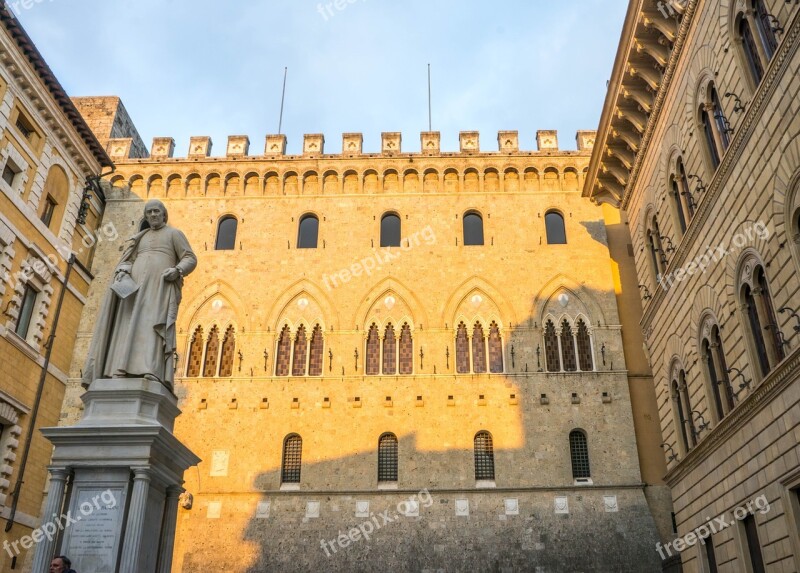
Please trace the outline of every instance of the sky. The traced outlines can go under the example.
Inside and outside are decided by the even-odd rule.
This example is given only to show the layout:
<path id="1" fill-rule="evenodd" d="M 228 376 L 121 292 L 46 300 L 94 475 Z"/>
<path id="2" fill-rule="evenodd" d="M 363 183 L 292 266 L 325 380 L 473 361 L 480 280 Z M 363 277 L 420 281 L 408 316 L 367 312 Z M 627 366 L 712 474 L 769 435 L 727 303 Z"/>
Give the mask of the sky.
<path id="1" fill-rule="evenodd" d="M 277 0 L 33 0 L 17 1 L 17 15 L 70 96 L 119 95 L 149 149 L 153 137 L 174 137 L 177 156 L 186 156 L 190 135 L 210 135 L 214 141 L 213 155 L 223 155 L 229 135 L 249 135 L 251 156 L 263 154 L 265 135 L 278 132 L 284 68 L 289 67 L 282 130 L 288 137 L 288 153 L 300 153 L 304 133 L 324 133 L 327 153 L 341 153 L 341 133 L 363 132 L 365 153 L 380 152 L 380 132 L 402 131 L 404 151 L 420 151 L 419 133 L 428 129 L 428 63 L 432 70 L 432 127 L 442 133 L 442 151 L 457 151 L 459 131 L 480 130 L 482 150 L 496 150 L 498 130 L 519 130 L 522 150 L 535 150 L 536 130 L 558 129 L 560 149 L 575 149 L 576 130 L 597 128 L 627 6 L 625 0 L 496 0 L 484 2 L 469 0 Z"/>

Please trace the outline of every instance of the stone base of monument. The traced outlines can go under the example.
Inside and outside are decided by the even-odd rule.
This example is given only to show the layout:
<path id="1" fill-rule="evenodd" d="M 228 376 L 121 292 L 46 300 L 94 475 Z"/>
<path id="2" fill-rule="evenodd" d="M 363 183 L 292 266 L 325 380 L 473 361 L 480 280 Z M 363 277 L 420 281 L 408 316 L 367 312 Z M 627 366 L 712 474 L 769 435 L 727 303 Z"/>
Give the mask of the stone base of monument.
<path id="1" fill-rule="evenodd" d="M 32 571 L 45 572 L 53 555 L 65 554 L 72 560 L 73 568 L 82 573 L 168 573 L 171 568 L 179 496 L 182 492 L 183 473 L 201 460 L 173 436 L 174 420 L 180 413 L 175 396 L 160 383 L 142 379 L 95 380 L 82 398 L 85 406 L 83 419 L 76 426 L 41 429 L 55 447 L 50 470 L 50 487 L 42 521 L 42 531 L 51 522 L 56 536 L 47 536 L 37 545 Z"/>

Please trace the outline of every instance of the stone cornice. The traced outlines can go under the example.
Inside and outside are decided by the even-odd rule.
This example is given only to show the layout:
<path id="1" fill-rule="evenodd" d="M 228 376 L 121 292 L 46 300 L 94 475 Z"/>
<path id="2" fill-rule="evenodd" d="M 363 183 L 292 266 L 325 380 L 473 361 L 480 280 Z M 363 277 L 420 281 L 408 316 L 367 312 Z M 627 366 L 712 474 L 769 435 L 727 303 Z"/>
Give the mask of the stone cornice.
<path id="1" fill-rule="evenodd" d="M 778 365 L 730 414 L 718 423 L 700 443 L 687 454 L 685 458 L 670 468 L 664 478 L 669 487 L 673 488 L 692 471 L 705 462 L 709 457 L 738 432 L 761 410 L 769 405 L 772 400 L 792 384 L 797 382 L 800 377 L 800 347 Z"/>
<path id="2" fill-rule="evenodd" d="M 782 77 L 791 71 L 787 70 L 792 57 L 800 45 L 800 11 L 798 11 L 793 22 L 772 61 L 769 68 L 733 137 L 730 146 L 698 206 L 697 210 L 665 271 L 664 275 L 669 276 L 683 266 L 689 254 L 718 200 L 725 190 L 733 168 L 743 155 L 745 149 L 766 109 L 766 105 L 777 90 Z M 646 330 L 659 312 L 668 291 L 658 286 L 652 298 L 646 306 L 641 323 L 642 329 Z"/>

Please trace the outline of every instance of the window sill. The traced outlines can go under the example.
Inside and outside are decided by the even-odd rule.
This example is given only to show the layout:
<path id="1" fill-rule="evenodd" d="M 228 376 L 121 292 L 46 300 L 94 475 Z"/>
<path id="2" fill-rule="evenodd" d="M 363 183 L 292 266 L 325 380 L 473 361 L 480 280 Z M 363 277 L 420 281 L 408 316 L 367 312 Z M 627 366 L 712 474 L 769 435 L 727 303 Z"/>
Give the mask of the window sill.
<path id="1" fill-rule="evenodd" d="M 475 487 L 477 489 L 492 489 L 496 488 L 496 482 L 493 480 L 477 480 Z"/>
<path id="2" fill-rule="evenodd" d="M 280 491 L 289 492 L 293 492 L 300 491 L 300 484 L 293 483 L 289 483 L 287 484 L 281 484 L 280 489 Z"/>
<path id="3" fill-rule="evenodd" d="M 11 344 L 36 361 L 39 357 L 39 349 L 31 344 L 26 340 L 19 336 L 13 329 L 9 328 L 8 324 L 0 334 L 0 335 L 7 339 Z"/>
<path id="4" fill-rule="evenodd" d="M 394 482 L 387 482 L 385 483 L 379 483 L 378 486 L 378 490 L 382 491 L 393 490 L 398 490 L 398 484 Z"/>
<path id="5" fill-rule="evenodd" d="M 577 486 L 589 486 L 593 485 L 593 482 L 591 478 L 578 478 L 574 480 L 574 485 Z"/>

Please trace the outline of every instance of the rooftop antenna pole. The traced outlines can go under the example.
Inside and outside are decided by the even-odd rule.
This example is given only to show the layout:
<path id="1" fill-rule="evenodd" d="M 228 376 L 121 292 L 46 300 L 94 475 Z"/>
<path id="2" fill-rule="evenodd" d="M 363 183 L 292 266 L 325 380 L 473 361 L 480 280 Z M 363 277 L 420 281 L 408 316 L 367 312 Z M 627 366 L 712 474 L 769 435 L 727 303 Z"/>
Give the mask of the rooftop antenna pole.
<path id="1" fill-rule="evenodd" d="M 284 108 L 286 88 L 286 84 L 288 73 L 288 67 L 285 67 L 284 74 L 283 86 L 281 103 L 279 124 L 278 135 L 282 135 L 282 123 Z"/>
<path id="2" fill-rule="evenodd" d="M 429 122 L 429 131 L 432 131 L 432 117 L 431 94 L 431 66 L 432 65 L 428 64 L 428 100 Z"/>

